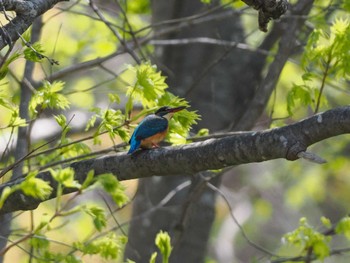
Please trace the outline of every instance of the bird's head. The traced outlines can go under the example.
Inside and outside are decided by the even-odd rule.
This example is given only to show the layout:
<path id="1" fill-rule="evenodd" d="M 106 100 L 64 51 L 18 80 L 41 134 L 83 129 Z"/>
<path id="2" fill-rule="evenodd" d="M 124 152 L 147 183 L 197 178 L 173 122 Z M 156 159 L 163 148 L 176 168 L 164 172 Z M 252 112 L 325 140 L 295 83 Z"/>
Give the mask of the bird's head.
<path id="1" fill-rule="evenodd" d="M 177 112 L 186 108 L 186 106 L 181 106 L 173 108 L 172 108 L 168 106 L 164 106 L 160 108 L 155 112 L 155 115 L 163 117 L 169 120 L 173 116 L 175 112 Z"/>

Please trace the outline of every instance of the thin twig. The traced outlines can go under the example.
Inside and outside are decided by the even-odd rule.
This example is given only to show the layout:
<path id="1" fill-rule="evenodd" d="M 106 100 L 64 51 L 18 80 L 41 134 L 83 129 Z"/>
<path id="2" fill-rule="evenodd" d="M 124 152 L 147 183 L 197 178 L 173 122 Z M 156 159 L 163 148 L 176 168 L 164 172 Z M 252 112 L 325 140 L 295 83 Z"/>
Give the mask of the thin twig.
<path id="1" fill-rule="evenodd" d="M 103 200 L 110 213 L 111 216 L 116 224 L 117 225 L 124 236 L 127 236 L 127 233 L 124 231 L 116 217 L 115 217 L 113 212 L 108 202 L 104 196 L 104 195 L 99 193 L 100 196 Z"/>
<path id="2" fill-rule="evenodd" d="M 11 165 L 4 168 L 0 173 L 0 178 L 4 176 L 5 174 L 11 170 L 16 167 L 25 160 L 29 159 L 30 156 L 35 152 L 47 145 L 54 141 L 63 133 L 66 128 L 68 128 L 69 123 L 71 122 L 74 116 L 69 120 L 69 121 L 60 134 L 56 136 L 47 142 L 35 148 L 29 152 L 25 155 L 21 157 L 12 164 Z"/>
<path id="3" fill-rule="evenodd" d="M 4 256 L 12 247 L 16 246 L 22 242 L 32 237 L 33 235 L 33 233 L 28 233 L 28 234 L 17 240 L 12 242 L 12 243 L 5 247 L 0 251 L 0 256 Z"/>
<path id="4" fill-rule="evenodd" d="M 95 4 L 93 0 L 89 0 L 89 3 L 92 9 L 96 14 L 105 24 L 112 32 L 117 38 L 124 48 L 127 53 L 130 54 L 133 59 L 139 64 L 142 62 L 140 60 L 132 48 L 130 48 L 128 43 L 127 42 L 123 40 L 118 31 L 113 28 L 110 23 L 106 19 Z"/>
<path id="5" fill-rule="evenodd" d="M 231 206 L 229 201 L 223 192 L 218 188 L 209 182 L 207 182 L 207 186 L 211 189 L 217 193 L 222 197 L 230 211 L 230 214 L 235 223 L 240 230 L 241 233 L 243 237 L 251 246 L 260 251 L 271 256 L 277 257 L 279 256 L 275 254 L 257 244 L 250 240 L 250 239 L 247 235 L 244 229 L 240 224 L 234 214 L 233 209 Z"/>
<path id="6" fill-rule="evenodd" d="M 328 76 L 329 66 L 330 68 L 330 63 L 332 59 L 331 55 L 331 51 L 330 53 L 329 51 L 326 63 L 325 71 L 324 71 L 321 83 L 320 91 L 318 95 L 316 106 L 314 112 L 315 115 L 318 112 L 321 100 L 321 99 L 325 85 L 327 76 Z"/>

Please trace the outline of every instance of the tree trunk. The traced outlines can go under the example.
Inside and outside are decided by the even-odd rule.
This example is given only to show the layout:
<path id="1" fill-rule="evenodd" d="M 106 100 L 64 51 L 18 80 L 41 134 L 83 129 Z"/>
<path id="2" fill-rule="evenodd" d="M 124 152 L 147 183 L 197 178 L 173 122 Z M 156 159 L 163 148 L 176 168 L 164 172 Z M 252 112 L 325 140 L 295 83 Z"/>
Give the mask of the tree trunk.
<path id="1" fill-rule="evenodd" d="M 33 75 L 35 63 L 31 61 L 27 60 L 25 66 L 24 74 L 23 79 L 21 85 L 21 97 L 19 114 L 22 119 L 29 120 L 29 103 L 32 96 L 32 92 L 27 84 L 33 82 Z M 28 133 L 28 126 L 23 127 L 18 127 L 17 142 L 14 155 L 16 160 L 20 159 L 28 153 L 28 148 L 30 135 Z M 11 224 L 12 214 L 8 213 L 0 216 L 0 233 L 1 235 L 0 250 L 6 246 L 8 238 L 11 232 Z M 32 27 L 31 42 L 34 43 L 39 41 L 42 25 L 42 17 L 38 17 L 34 22 Z M 23 170 L 24 163 L 20 163 L 19 165 L 14 168 L 12 178 L 14 179 L 20 177 L 23 173 L 22 168 Z M 4 257 L 0 257 L 0 263 L 4 262 Z"/>

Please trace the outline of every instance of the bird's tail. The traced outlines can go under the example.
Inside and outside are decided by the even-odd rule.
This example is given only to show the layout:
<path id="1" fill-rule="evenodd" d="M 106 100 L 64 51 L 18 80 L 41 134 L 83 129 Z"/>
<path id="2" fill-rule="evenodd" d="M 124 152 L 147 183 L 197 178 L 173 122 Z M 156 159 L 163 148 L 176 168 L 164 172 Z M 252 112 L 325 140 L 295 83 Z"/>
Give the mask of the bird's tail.
<path id="1" fill-rule="evenodd" d="M 141 143 L 141 141 L 137 140 L 132 138 L 130 141 L 130 148 L 128 152 L 128 154 L 131 154 L 138 149 Z"/>

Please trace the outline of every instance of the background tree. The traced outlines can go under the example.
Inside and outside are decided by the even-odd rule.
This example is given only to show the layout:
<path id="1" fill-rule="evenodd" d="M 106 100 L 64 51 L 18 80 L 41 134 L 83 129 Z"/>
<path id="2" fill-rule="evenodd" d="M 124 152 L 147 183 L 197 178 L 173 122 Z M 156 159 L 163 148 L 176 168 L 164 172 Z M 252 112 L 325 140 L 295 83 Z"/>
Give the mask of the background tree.
<path id="1" fill-rule="evenodd" d="M 112 260 L 119 256 L 126 233 L 119 220 L 130 220 L 129 240 L 124 257 L 139 262 L 148 262 L 157 246 L 165 259 L 169 254 L 159 240 L 168 240 L 164 234 L 156 235 L 160 229 L 169 231 L 172 242 L 170 261 L 202 262 L 209 257 L 221 262 L 259 260 L 264 257 L 274 262 L 293 260 L 311 261 L 346 252 L 337 247 L 349 245 L 341 236 L 347 236 L 349 228 L 346 205 L 346 182 L 339 186 L 348 164 L 341 160 L 346 153 L 346 138 L 315 149 L 332 162 L 325 166 L 277 162 L 257 166 L 225 168 L 234 165 L 278 158 L 296 159 L 300 157 L 322 163 L 321 158 L 306 152 L 307 146 L 329 137 L 349 132 L 349 107 L 338 108 L 271 132 L 233 134 L 229 132 L 254 129 L 261 130 L 290 123 L 323 110 L 347 103 L 349 71 L 349 6 L 347 2 L 295 1 L 283 17 L 272 24 L 266 34 L 268 22 L 285 14 L 287 3 L 283 1 L 245 1 L 250 7 L 235 2 L 153 1 L 151 7 L 147 1 L 98 1 L 61 3 L 52 9 L 59 1 L 9 1 L 1 1 L 5 24 L 1 29 L 0 44 L 2 48 L 1 76 L 4 89 L 0 102 L 4 110 L 2 124 L 5 141 L 2 157 L 1 214 L 3 241 L 11 234 L 8 242 L 2 244 L 1 255 L 26 253 L 31 261 L 49 260 L 77 262 L 80 255 L 93 254 Z M 124 149 L 117 137 L 127 142 L 129 125 L 160 105 L 188 103 L 167 92 L 167 83 L 171 92 L 186 99 L 203 118 L 193 131 L 204 136 L 209 128 L 210 135 L 199 138 L 192 136 L 189 141 L 221 137 L 212 141 L 196 142 L 190 146 L 149 151 L 133 158 L 124 154 L 94 159 L 99 155 Z M 178 174 L 140 180 L 131 218 L 127 219 L 128 206 L 119 211 L 113 204 L 122 205 L 128 201 L 120 184 L 110 173 L 122 180 L 159 175 Z M 196 113 L 186 111 L 174 119 L 170 141 L 183 144 L 189 127 L 196 122 Z M 304 216 L 314 224 L 321 216 L 325 231 L 312 227 L 305 218 L 301 219 L 299 228 L 295 230 L 299 218 Z M 12 215 L 8 212 L 35 209 L 43 200 L 54 199 L 34 212 Z M 35 21 L 30 34 L 20 35 L 46 10 L 45 18 Z M 64 232 L 75 233 L 68 239 L 58 235 L 64 223 Z M 89 194 L 99 196 L 103 204 L 89 201 Z M 94 190 L 100 185 L 113 199 Z M 291 231 L 283 237 L 287 244 L 281 247 L 280 236 Z M 158 73 L 160 68 L 168 77 L 167 81 Z M 64 170 L 60 165 L 77 161 Z M 84 228 L 87 218 L 93 219 L 88 228 Z M 290 217 L 288 225 L 278 221 Z M 218 240 L 208 245 L 209 236 Z M 145 62 L 151 59 L 158 69 Z M 216 210 L 219 215 L 212 229 Z M 204 170 L 226 168 L 220 172 Z M 81 232 L 75 222 L 82 226 Z M 243 229 L 239 222 L 246 223 Z M 80 135 L 84 129 L 88 134 Z M 201 172 L 189 177 L 190 173 Z"/>

